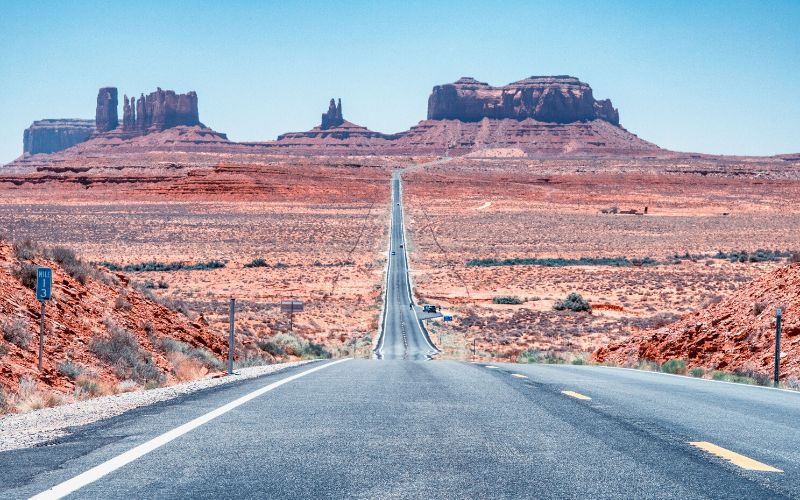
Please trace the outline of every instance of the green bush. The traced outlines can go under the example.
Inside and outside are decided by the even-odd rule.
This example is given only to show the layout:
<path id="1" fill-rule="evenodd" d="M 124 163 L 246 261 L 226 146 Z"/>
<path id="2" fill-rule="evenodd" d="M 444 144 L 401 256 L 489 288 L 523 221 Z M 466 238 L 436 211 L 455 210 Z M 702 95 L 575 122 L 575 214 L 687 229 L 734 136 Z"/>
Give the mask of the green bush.
<path id="1" fill-rule="evenodd" d="M 497 296 L 492 299 L 492 304 L 501 304 L 518 305 L 524 302 L 521 298 L 514 296 Z"/>
<path id="2" fill-rule="evenodd" d="M 184 271 L 207 270 L 219 269 L 225 267 L 225 263 L 215 260 L 193 264 L 189 264 L 182 262 L 163 263 L 154 261 L 135 264 L 122 265 L 109 262 L 103 262 L 102 265 L 112 271 L 119 272 L 161 272 Z"/>
<path id="3" fill-rule="evenodd" d="M 695 367 L 690 370 L 691 377 L 692 376 L 698 378 L 702 378 L 705 374 L 705 369 L 701 367 Z"/>
<path id="4" fill-rule="evenodd" d="M 686 360 L 672 359 L 667 361 L 661 365 L 661 371 L 665 373 L 672 374 L 686 374 L 686 364 L 687 366 Z"/>
<path id="5" fill-rule="evenodd" d="M 554 305 L 553 308 L 558 311 L 569 310 L 576 312 L 586 311 L 587 312 L 591 312 L 591 307 L 590 303 L 582 298 L 582 296 L 577 293 L 571 292 L 566 299 L 557 301 Z"/>
<path id="6" fill-rule="evenodd" d="M 269 267 L 269 265 L 264 258 L 256 258 L 251 261 L 251 262 L 244 264 L 243 268 L 250 268 Z"/>

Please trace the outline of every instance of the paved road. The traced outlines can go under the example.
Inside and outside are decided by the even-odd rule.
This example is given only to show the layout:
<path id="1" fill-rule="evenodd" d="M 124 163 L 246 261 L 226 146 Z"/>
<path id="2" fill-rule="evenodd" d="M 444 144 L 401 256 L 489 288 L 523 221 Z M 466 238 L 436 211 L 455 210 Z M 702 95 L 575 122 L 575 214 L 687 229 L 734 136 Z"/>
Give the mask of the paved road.
<path id="1" fill-rule="evenodd" d="M 400 175 L 396 174 L 392 180 L 392 217 L 390 247 L 387 275 L 387 282 L 382 333 L 376 349 L 376 357 L 387 360 L 398 359 L 422 360 L 428 359 L 437 352 L 425 331 L 421 327 L 412 300 L 408 272 L 408 262 L 405 242 L 401 182 Z"/>
<path id="2" fill-rule="evenodd" d="M 800 497 L 800 394 L 600 367 L 517 365 L 480 365 L 448 361 L 352 360 L 327 367 L 267 392 L 184 434 L 74 492 L 76 498 L 128 497 L 353 498 L 767 498 Z M 74 435 L 38 449 L 0 453 L 0 498 L 22 498 L 54 486 L 176 427 L 270 383 L 306 371 L 309 366 L 149 407 L 79 429 Z M 691 441 L 708 441 L 785 471 L 780 473 L 745 470 L 687 444 Z M 569 390 L 593 399 L 584 401 L 561 393 Z"/>

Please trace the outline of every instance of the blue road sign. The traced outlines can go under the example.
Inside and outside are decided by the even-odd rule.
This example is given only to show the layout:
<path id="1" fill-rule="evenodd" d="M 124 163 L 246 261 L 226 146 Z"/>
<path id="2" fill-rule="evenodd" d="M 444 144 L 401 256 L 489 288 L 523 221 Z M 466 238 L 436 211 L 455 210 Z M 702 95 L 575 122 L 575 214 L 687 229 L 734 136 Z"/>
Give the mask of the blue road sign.
<path id="1" fill-rule="evenodd" d="M 51 296 L 52 282 L 52 270 L 49 268 L 37 268 L 37 279 L 36 292 L 37 300 L 41 301 L 50 300 Z"/>
<path id="2" fill-rule="evenodd" d="M 443 317 L 443 321 L 452 321 L 453 319 L 454 318 L 450 315 L 444 315 Z"/>

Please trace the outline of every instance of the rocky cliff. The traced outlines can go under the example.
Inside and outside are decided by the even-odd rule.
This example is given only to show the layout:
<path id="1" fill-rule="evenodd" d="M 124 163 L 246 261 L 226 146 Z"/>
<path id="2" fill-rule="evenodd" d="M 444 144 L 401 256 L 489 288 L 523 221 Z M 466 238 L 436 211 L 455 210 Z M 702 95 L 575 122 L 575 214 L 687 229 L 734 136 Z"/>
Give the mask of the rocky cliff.
<path id="1" fill-rule="evenodd" d="M 118 95 L 116 87 L 105 87 L 99 89 L 97 98 L 95 119 L 97 132 L 101 133 L 113 130 L 118 126 Z"/>
<path id="2" fill-rule="evenodd" d="M 31 126 L 24 131 L 23 142 L 23 154 L 28 155 L 42 153 L 51 153 L 65 149 L 88 139 L 95 130 L 95 121 L 80 119 L 46 119 L 33 122 Z"/>
<path id="3" fill-rule="evenodd" d="M 193 91 L 183 94 L 178 94 L 171 90 L 158 89 L 146 96 L 143 93 L 137 101 L 133 96 L 129 100 L 126 94 L 123 100 L 123 131 L 144 133 L 156 131 L 161 131 L 178 126 L 191 126 L 200 125 L 197 94 Z"/>
<path id="4" fill-rule="evenodd" d="M 569 123 L 599 119 L 604 120 L 614 125 L 619 125 L 618 111 L 613 107 L 610 100 L 595 101 L 590 86 L 574 77 L 568 76 L 534 76 L 500 87 L 494 87 L 469 77 L 463 77 L 454 83 L 435 86 L 428 100 L 428 120 L 458 120 L 466 122 L 476 122 L 485 118 L 494 119 L 514 119 L 521 120 L 529 118 L 542 122 Z"/>

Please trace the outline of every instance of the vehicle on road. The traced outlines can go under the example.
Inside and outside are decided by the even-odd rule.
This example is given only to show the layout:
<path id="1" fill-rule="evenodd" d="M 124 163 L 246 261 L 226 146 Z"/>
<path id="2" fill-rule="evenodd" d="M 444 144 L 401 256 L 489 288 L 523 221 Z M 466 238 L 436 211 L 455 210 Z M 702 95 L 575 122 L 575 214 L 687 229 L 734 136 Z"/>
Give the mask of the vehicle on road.
<path id="1" fill-rule="evenodd" d="M 436 313 L 437 311 L 437 306 L 428 304 L 424 304 L 426 305 L 423 305 L 423 312 L 426 313 Z"/>
<path id="2" fill-rule="evenodd" d="M 391 255 L 396 255 L 396 253 L 397 252 L 393 251 L 392 250 Z"/>

